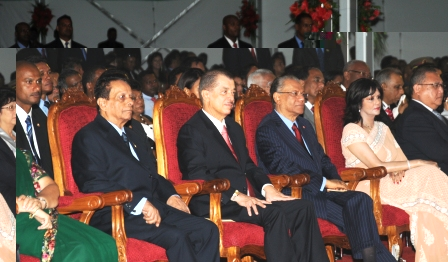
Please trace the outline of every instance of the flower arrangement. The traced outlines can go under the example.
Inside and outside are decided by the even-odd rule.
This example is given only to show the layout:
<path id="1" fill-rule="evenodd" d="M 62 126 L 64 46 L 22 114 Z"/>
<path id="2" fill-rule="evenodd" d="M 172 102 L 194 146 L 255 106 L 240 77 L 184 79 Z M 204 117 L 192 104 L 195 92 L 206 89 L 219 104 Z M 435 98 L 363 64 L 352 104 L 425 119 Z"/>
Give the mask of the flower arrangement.
<path id="1" fill-rule="evenodd" d="M 290 14 L 292 22 L 299 14 L 303 12 L 307 13 L 311 16 L 313 21 L 312 32 L 317 32 L 321 31 L 324 27 L 326 22 L 332 17 L 333 11 L 335 4 L 332 0 L 300 0 L 294 2 L 290 7 Z"/>
<path id="2" fill-rule="evenodd" d="M 249 37 L 253 40 L 255 40 L 256 36 L 256 29 L 258 28 L 257 24 L 260 20 L 260 16 L 256 12 L 255 3 L 254 5 L 254 0 L 242 0 L 242 4 L 240 11 L 236 13 L 236 14 L 239 19 L 240 25 L 244 28 L 245 28 L 244 32 L 244 36 Z"/>
<path id="3" fill-rule="evenodd" d="M 48 29 L 47 27 L 50 23 L 53 17 L 51 10 L 48 7 L 48 5 L 43 4 L 36 1 L 32 6 L 33 6 L 34 10 L 29 12 L 32 14 L 31 21 L 31 26 L 37 27 L 36 28 L 38 32 L 38 33 L 45 37 L 47 33 Z"/>
<path id="4" fill-rule="evenodd" d="M 373 24 L 377 22 L 380 18 L 381 13 L 380 8 L 379 6 L 373 5 L 371 0 L 358 0 L 358 27 L 360 31 L 364 32 L 368 32 L 372 31 L 371 26 Z"/>

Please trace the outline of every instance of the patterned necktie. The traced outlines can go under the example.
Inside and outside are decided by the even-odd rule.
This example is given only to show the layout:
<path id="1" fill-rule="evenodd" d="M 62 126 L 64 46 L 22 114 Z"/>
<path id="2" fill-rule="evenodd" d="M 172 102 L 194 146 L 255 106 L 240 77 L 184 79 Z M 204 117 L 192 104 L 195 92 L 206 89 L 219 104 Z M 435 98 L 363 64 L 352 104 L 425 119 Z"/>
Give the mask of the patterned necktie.
<path id="1" fill-rule="evenodd" d="M 257 59 L 254 48 L 250 48 L 251 54 L 255 62 L 257 62 Z"/>
<path id="2" fill-rule="evenodd" d="M 238 48 L 237 43 L 236 45 L 236 41 L 233 45 L 233 48 Z"/>
<path id="3" fill-rule="evenodd" d="M 222 135 L 231 152 L 237 161 L 238 161 L 238 158 L 230 141 L 226 126 L 223 126 Z M 250 196 L 255 197 L 254 191 L 251 185 L 246 176 L 247 190 L 247 195 Z"/>
<path id="4" fill-rule="evenodd" d="M 30 145 L 33 156 L 34 161 L 39 165 L 40 165 L 40 159 L 38 155 L 34 144 L 33 133 L 33 129 L 30 116 L 28 114 L 28 116 L 25 121 L 25 122 L 27 126 L 26 131 L 27 129 L 27 135 Z"/>
<path id="5" fill-rule="evenodd" d="M 392 121 L 394 121 L 394 117 L 391 109 L 389 108 L 391 107 L 387 107 L 385 110 L 386 113 L 391 120 Z"/>
<path id="6" fill-rule="evenodd" d="M 44 101 L 44 106 L 48 108 L 50 107 L 50 102 L 48 101 Z"/>
<path id="7" fill-rule="evenodd" d="M 323 52 L 322 48 L 316 48 L 317 55 L 318 57 L 321 70 L 321 71 L 325 71 L 324 66 L 325 66 L 324 63 L 324 50 Z"/>
<path id="8" fill-rule="evenodd" d="M 433 110 L 432 113 L 441 121 L 446 125 L 448 125 L 447 122 L 446 118 L 445 120 L 444 118 L 440 113 L 435 110 Z"/>
<path id="9" fill-rule="evenodd" d="M 69 41 L 65 42 L 65 48 L 69 48 L 69 42 L 67 42 Z"/>

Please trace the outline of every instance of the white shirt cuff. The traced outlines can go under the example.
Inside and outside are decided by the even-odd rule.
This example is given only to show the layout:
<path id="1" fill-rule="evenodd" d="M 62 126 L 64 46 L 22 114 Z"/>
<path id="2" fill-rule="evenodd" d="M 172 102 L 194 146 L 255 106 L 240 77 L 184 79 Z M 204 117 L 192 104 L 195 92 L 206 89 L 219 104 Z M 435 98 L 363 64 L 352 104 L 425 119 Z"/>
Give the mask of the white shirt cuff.
<path id="1" fill-rule="evenodd" d="M 142 210 L 147 200 L 147 198 L 143 197 L 135 207 L 133 211 L 130 213 L 133 215 L 140 215 L 142 212 Z"/>
<path id="2" fill-rule="evenodd" d="M 322 185 L 320 189 L 320 191 L 324 191 L 327 179 L 324 177 L 323 176 L 323 181 Z"/>
<path id="3" fill-rule="evenodd" d="M 274 186 L 271 184 L 267 184 L 263 185 L 263 186 L 261 190 L 261 193 L 264 198 L 266 193 L 264 189 L 266 186 Z"/>

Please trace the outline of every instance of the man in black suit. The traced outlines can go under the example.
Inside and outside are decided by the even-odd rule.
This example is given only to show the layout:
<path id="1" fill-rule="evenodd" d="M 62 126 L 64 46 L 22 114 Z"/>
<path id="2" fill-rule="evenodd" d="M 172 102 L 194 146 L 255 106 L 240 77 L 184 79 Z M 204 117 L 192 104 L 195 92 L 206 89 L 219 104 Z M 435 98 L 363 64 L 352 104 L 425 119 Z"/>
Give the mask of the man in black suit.
<path id="1" fill-rule="evenodd" d="M 240 26 L 238 18 L 234 15 L 228 15 L 223 18 L 223 24 L 222 29 L 223 27 L 224 36 L 216 41 L 208 45 L 208 48 L 251 48 L 252 45 L 243 41 L 239 40 Z"/>
<path id="2" fill-rule="evenodd" d="M 71 17 L 67 15 L 63 15 L 57 19 L 57 25 L 56 29 L 58 37 L 58 38 L 51 42 L 46 45 L 45 47 L 52 48 L 85 48 L 87 47 L 83 45 L 76 42 L 72 40 L 73 30 Z"/>
<path id="3" fill-rule="evenodd" d="M 178 195 L 170 182 L 161 176 L 157 174 L 156 162 L 146 139 L 123 125 L 132 118 L 133 97 L 128 78 L 123 72 L 116 70 L 108 70 L 100 76 L 95 87 L 95 95 L 99 111 L 95 120 L 82 128 L 75 136 L 73 141 L 72 156 L 73 176 L 80 190 L 85 193 L 100 192 L 108 192 L 125 189 L 131 190 L 133 194 L 133 200 L 129 203 L 124 204 L 124 215 L 125 227 L 127 236 L 156 244 L 166 249 L 167 256 L 170 261 L 219 261 L 219 235 L 217 227 L 213 223 L 202 218 L 191 216 L 188 208 Z M 105 208 L 96 212 L 89 224 L 111 234 L 111 208 Z"/>
<path id="4" fill-rule="evenodd" d="M 254 65 L 261 69 L 273 70 L 273 64 L 269 48 L 223 48 L 223 52 L 222 59 L 226 69 L 234 75 L 239 75 L 243 69 L 250 65 Z"/>
<path id="5" fill-rule="evenodd" d="M 274 188 L 266 174 L 251 161 L 247 150 L 243 130 L 232 118 L 228 117 L 234 105 L 235 86 L 232 76 L 228 72 L 220 70 L 212 70 L 202 76 L 199 89 L 203 109 L 198 111 L 180 130 L 177 141 L 179 166 L 184 179 L 195 180 L 195 179 L 208 180 L 219 178 L 225 178 L 229 180 L 231 185 L 230 189 L 222 193 L 221 208 L 223 218 L 260 225 L 265 229 L 265 252 L 268 261 L 328 261 L 312 205 L 307 201 L 294 199 L 279 192 Z M 193 214 L 205 217 L 209 216 L 209 195 L 194 196 L 190 205 Z"/>
<path id="6" fill-rule="evenodd" d="M 30 39 L 30 25 L 24 22 L 21 22 L 15 25 L 15 35 L 16 43 L 9 48 L 29 48 L 42 47 L 41 43 L 36 42 L 32 42 Z"/>
<path id="7" fill-rule="evenodd" d="M 448 121 L 435 110 L 443 103 L 443 82 L 435 67 L 422 67 L 415 70 L 411 78 L 412 94 L 412 99 L 404 112 L 396 121 L 396 130 L 395 137 L 401 148 L 408 159 L 419 159 L 435 161 L 444 173 L 448 174 Z"/>
<path id="8" fill-rule="evenodd" d="M 305 39 L 310 35 L 313 23 L 313 21 L 311 17 L 308 13 L 303 12 L 297 16 L 294 21 L 295 21 L 294 30 L 295 28 L 295 36 L 292 38 L 279 44 L 278 43 L 278 48 L 305 48 Z"/>
<path id="9" fill-rule="evenodd" d="M 333 223 L 348 237 L 354 258 L 366 261 L 391 262 L 396 260 L 380 241 L 377 225 L 372 211 L 373 207 L 372 199 L 364 192 L 348 191 L 346 185 L 341 179 L 336 169 L 318 141 L 313 128 L 309 121 L 299 116 L 304 113 L 305 101 L 305 90 L 303 82 L 296 77 L 287 75 L 276 79 L 271 86 L 271 96 L 275 109 L 263 119 L 257 129 L 256 135 L 257 155 L 259 165 L 267 172 L 275 174 L 286 174 L 291 175 L 299 173 L 306 173 L 310 175 L 310 183 L 303 187 L 302 197 L 314 203 L 317 216 Z M 341 192 L 327 192 L 326 189 L 337 190 L 343 189 Z M 320 73 L 320 78 L 324 78 Z"/>
<path id="10" fill-rule="evenodd" d="M 35 65 L 31 63 L 19 60 L 16 64 L 16 93 L 17 105 L 16 109 L 17 119 L 16 125 L 17 141 L 17 148 L 26 149 L 32 153 L 34 161 L 38 164 L 53 178 L 53 169 L 48 137 L 47 124 L 47 117 L 37 105 L 41 99 L 42 79 L 41 74 Z"/>
<path id="11" fill-rule="evenodd" d="M 389 67 L 381 70 L 377 75 L 375 79 L 378 81 L 381 86 L 383 91 L 382 106 L 378 120 L 386 124 L 390 129 L 393 134 L 395 134 L 395 119 L 394 115 L 392 111 L 392 106 L 396 106 L 400 98 L 404 93 L 403 87 L 404 83 L 401 72 L 399 69 Z M 400 114 L 403 112 L 403 107 L 401 104 L 398 110 Z"/>
<path id="12" fill-rule="evenodd" d="M 124 48 L 124 45 L 121 43 L 116 41 L 117 35 L 117 30 L 114 28 L 112 27 L 108 29 L 107 34 L 107 40 L 99 43 L 98 46 L 98 48 Z"/>

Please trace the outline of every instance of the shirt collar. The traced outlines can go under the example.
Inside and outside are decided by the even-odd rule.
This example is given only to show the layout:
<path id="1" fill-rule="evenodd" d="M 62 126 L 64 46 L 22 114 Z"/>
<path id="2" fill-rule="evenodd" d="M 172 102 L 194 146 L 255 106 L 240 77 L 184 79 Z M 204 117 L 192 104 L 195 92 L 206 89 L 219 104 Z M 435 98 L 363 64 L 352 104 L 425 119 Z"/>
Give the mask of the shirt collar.
<path id="1" fill-rule="evenodd" d="M 305 106 L 309 109 L 310 109 L 311 112 L 311 108 L 315 105 L 312 105 L 308 100 L 305 104 Z"/>
<path id="2" fill-rule="evenodd" d="M 142 95 L 145 100 L 151 100 L 153 97 L 157 99 L 158 97 L 158 95 L 157 94 L 152 97 L 147 95 L 142 92 Z"/>
<path id="3" fill-rule="evenodd" d="M 288 119 L 277 111 L 275 110 L 274 110 L 279 116 L 281 119 L 292 132 L 292 128 L 293 124 L 296 124 L 297 126 L 297 122 L 296 121 L 292 121 Z"/>
<path id="4" fill-rule="evenodd" d="M 434 110 L 428 106 L 426 105 L 422 102 L 418 100 L 414 99 L 412 99 L 412 100 L 421 104 L 422 105 L 431 112 L 435 111 Z"/>
<path id="5" fill-rule="evenodd" d="M 122 134 L 124 131 L 124 127 L 121 128 L 121 129 L 113 123 L 107 120 L 114 128 L 119 134 L 121 137 L 122 135 Z"/>
<path id="6" fill-rule="evenodd" d="M 383 100 L 382 102 L 382 106 L 384 110 L 391 107 L 389 106 L 391 105 L 386 104 Z"/>
<path id="7" fill-rule="evenodd" d="M 302 46 L 301 43 L 303 43 L 302 39 L 301 41 L 295 34 L 295 38 L 300 48 Z"/>
<path id="8" fill-rule="evenodd" d="M 219 133 L 223 133 L 222 132 L 223 129 L 225 125 L 226 127 L 225 119 L 224 119 L 221 121 L 216 118 L 207 112 L 203 109 L 202 110 L 206 116 L 210 119 L 217 129 L 218 129 Z"/>
<path id="9" fill-rule="evenodd" d="M 68 42 L 68 47 L 71 48 L 72 47 L 71 44 L 71 40 L 66 41 L 60 38 L 61 41 L 65 49 L 65 43 Z"/>
<path id="10" fill-rule="evenodd" d="M 25 122 L 28 116 L 32 117 L 31 116 L 32 112 L 32 108 L 31 108 L 29 113 L 26 113 L 23 108 L 22 108 L 18 105 L 16 105 L 16 114 L 19 119 L 19 120 L 21 124 L 25 131 L 26 129 L 26 124 Z M 26 131 L 25 132 L 26 134 Z"/>
<path id="11" fill-rule="evenodd" d="M 21 43 L 18 41 L 17 42 L 17 43 L 20 49 L 21 48 L 29 48 L 29 46 L 25 46 Z"/>
<path id="12" fill-rule="evenodd" d="M 233 49 L 233 46 L 234 42 L 230 39 L 224 35 L 225 38 L 231 46 Z M 238 48 L 241 46 L 239 46 L 238 37 L 235 42 L 236 43 Z"/>

